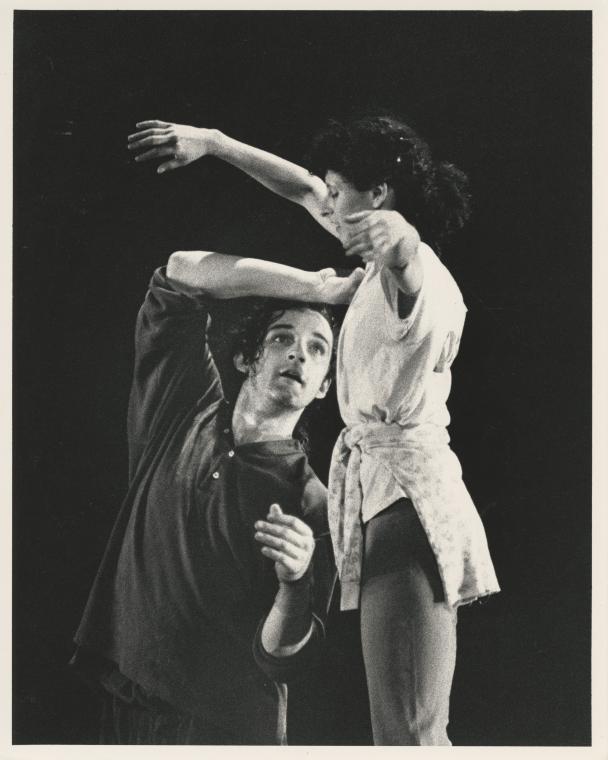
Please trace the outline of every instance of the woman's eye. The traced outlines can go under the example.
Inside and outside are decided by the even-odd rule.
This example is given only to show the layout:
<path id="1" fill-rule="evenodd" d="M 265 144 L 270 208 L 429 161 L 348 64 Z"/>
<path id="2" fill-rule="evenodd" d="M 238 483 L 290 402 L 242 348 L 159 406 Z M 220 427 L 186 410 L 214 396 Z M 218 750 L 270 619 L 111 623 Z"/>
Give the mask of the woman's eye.
<path id="1" fill-rule="evenodd" d="M 311 353 L 318 355 L 324 355 L 325 353 L 325 346 L 322 344 L 313 344 L 310 349 Z"/>

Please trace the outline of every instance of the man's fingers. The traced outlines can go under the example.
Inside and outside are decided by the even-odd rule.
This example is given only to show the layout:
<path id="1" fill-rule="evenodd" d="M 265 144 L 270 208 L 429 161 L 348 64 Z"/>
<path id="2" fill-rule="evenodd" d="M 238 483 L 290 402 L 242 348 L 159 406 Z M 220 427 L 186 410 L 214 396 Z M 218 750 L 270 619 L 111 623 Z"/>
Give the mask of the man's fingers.
<path id="1" fill-rule="evenodd" d="M 303 559 L 307 554 L 306 547 L 295 545 L 283 539 L 264 532 L 257 532 L 254 536 L 255 540 L 267 547 L 272 548 L 294 559 Z"/>
<path id="2" fill-rule="evenodd" d="M 267 557 L 280 564 L 290 573 L 294 574 L 303 572 L 300 561 L 294 559 L 285 555 L 285 554 L 270 547 L 263 546 L 260 551 Z"/>
<path id="3" fill-rule="evenodd" d="M 136 127 L 139 129 L 153 128 L 168 127 L 172 124 L 160 120 L 147 120 L 136 123 Z"/>
<path id="4" fill-rule="evenodd" d="M 294 544 L 300 547 L 305 548 L 309 546 L 315 541 L 309 528 L 307 532 L 297 530 L 294 528 L 278 524 L 262 521 L 255 522 L 255 528 L 258 532 L 271 535 Z"/>
<path id="5" fill-rule="evenodd" d="M 283 514 L 283 513 L 273 515 L 271 512 L 267 518 L 268 522 L 267 525 L 284 526 L 295 531 L 299 534 L 305 536 L 313 536 L 312 531 L 308 525 L 298 518 L 292 515 Z M 264 522 L 262 521 L 258 521 L 256 527 Z"/>
<path id="6" fill-rule="evenodd" d="M 161 158 L 166 156 L 170 156 L 175 157 L 175 152 L 173 147 L 169 146 L 164 146 L 166 147 L 155 148 L 148 151 L 135 157 L 135 162 L 147 161 L 152 159 Z"/>

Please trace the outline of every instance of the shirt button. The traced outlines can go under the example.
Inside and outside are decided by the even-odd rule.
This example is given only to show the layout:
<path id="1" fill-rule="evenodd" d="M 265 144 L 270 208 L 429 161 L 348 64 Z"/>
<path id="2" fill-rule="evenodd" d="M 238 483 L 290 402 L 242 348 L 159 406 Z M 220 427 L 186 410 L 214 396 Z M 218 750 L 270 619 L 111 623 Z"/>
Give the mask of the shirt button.
<path id="1" fill-rule="evenodd" d="M 228 453 L 228 455 L 230 458 L 234 456 L 235 454 L 236 453 L 232 450 L 231 449 Z"/>
<path id="2" fill-rule="evenodd" d="M 229 428 L 225 428 L 223 431 L 224 434 L 228 434 L 229 432 Z"/>
<path id="3" fill-rule="evenodd" d="M 213 479 L 218 479 L 219 477 L 219 473 L 218 471 L 214 471 L 212 475 Z"/>

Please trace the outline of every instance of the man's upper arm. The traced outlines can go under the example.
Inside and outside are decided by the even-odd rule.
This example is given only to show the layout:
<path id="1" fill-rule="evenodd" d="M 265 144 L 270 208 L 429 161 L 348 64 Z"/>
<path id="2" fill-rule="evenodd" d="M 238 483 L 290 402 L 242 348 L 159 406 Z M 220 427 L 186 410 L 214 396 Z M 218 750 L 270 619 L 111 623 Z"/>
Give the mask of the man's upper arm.
<path id="1" fill-rule="evenodd" d="M 167 280 L 164 269 L 159 269 L 153 275 L 147 295 L 138 315 L 135 337 L 135 364 L 129 406 L 128 429 L 131 460 L 134 465 L 145 444 L 155 432 L 165 428 L 194 406 L 201 397 L 206 396 L 210 403 L 223 397 L 218 372 L 207 342 L 208 305 L 205 299 L 178 293 Z"/>

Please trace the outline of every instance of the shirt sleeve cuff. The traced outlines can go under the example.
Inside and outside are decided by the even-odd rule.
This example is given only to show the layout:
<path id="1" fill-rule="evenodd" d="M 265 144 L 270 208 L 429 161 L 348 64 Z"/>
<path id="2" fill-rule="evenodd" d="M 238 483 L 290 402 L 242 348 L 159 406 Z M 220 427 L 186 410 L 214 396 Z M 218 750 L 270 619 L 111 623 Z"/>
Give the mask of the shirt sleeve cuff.
<path id="1" fill-rule="evenodd" d="M 305 639 L 295 645 L 296 649 L 293 654 L 280 657 L 269 654 L 262 645 L 261 636 L 264 620 L 260 621 L 253 643 L 253 654 L 256 663 L 269 679 L 279 682 L 287 682 L 306 672 L 314 663 L 319 653 L 321 644 L 325 636 L 325 632 L 323 624 L 319 618 L 313 614 L 313 619 L 310 630 Z"/>

